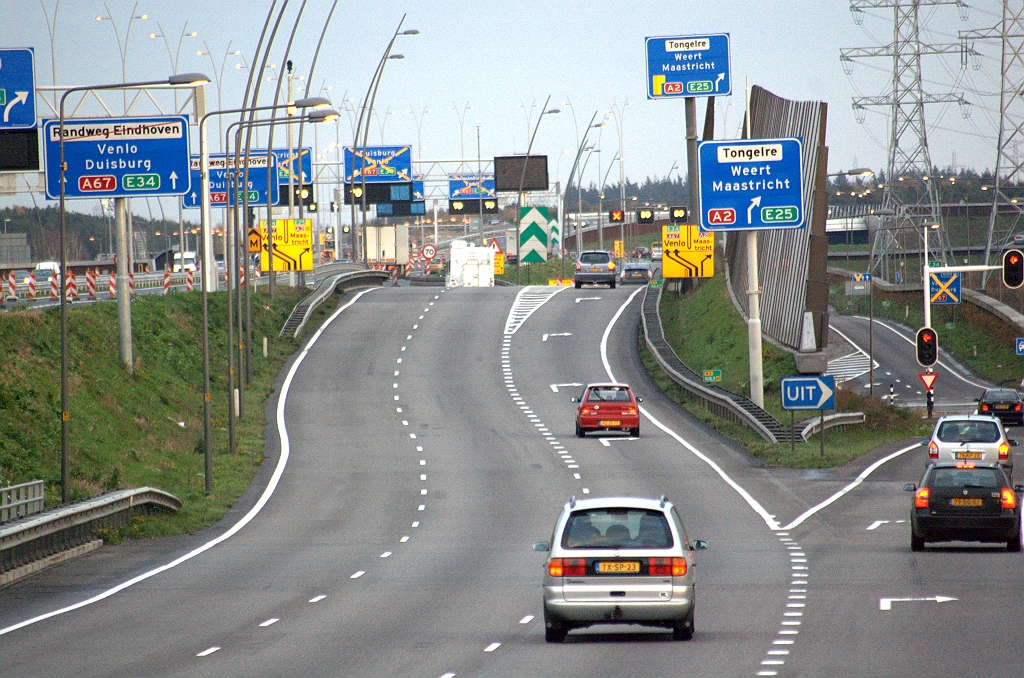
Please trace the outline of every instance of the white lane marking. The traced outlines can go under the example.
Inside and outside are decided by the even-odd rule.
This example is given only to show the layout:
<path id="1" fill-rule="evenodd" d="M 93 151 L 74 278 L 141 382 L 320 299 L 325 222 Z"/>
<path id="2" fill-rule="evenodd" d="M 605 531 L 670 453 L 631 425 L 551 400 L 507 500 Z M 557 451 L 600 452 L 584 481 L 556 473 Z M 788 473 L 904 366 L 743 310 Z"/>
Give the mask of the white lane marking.
<path id="1" fill-rule="evenodd" d="M 606 438 L 603 437 L 599 439 L 603 446 L 607 447 L 611 447 L 610 441 L 635 441 L 640 439 L 633 437 L 620 438 L 622 437 Z"/>
<path id="2" fill-rule="evenodd" d="M 547 342 L 549 337 L 561 337 L 572 336 L 572 333 L 567 332 L 565 333 L 557 333 L 543 334 L 542 339 L 543 342 Z"/>
<path id="3" fill-rule="evenodd" d="M 426 481 L 427 477 L 426 474 L 421 474 L 420 476 L 420 480 L 422 481 Z"/>
<path id="4" fill-rule="evenodd" d="M 326 596 L 324 595 L 318 595 L 307 601 L 310 603 L 316 603 L 326 598 Z"/>
<path id="5" fill-rule="evenodd" d="M 425 459 L 421 459 L 419 462 L 419 465 L 424 466 L 426 465 L 426 461 Z M 422 452 L 422 448 L 418 446 L 417 451 L 418 451 Z"/>
<path id="6" fill-rule="evenodd" d="M 590 489 L 585 487 L 581 489 L 584 494 L 588 494 L 590 493 Z"/>
<path id="7" fill-rule="evenodd" d="M 518 622 L 521 624 L 526 624 L 533 620 L 535 616 L 531 615 L 526 615 Z"/>
<path id="8" fill-rule="evenodd" d="M 411 335 L 407 335 L 407 340 L 411 340 L 412 339 L 412 335 L 410 334 Z"/>
<path id="9" fill-rule="evenodd" d="M 400 543 L 405 543 L 409 541 L 410 537 L 408 536 L 402 536 L 400 540 Z"/>
<path id="10" fill-rule="evenodd" d="M 278 618 L 270 618 L 258 625 L 261 627 L 268 627 L 276 623 L 281 620 Z"/>
<path id="11" fill-rule="evenodd" d="M 415 433 L 410 433 L 409 435 L 410 439 L 416 439 L 416 437 L 417 437 Z"/>
<path id="12" fill-rule="evenodd" d="M 452 672 L 448 672 L 450 673 L 446 673 L 439 677 L 440 678 L 454 678 L 456 674 Z"/>
<path id="13" fill-rule="evenodd" d="M 401 353 L 402 352 L 406 351 L 407 346 L 402 346 L 400 349 Z"/>
<path id="14" fill-rule="evenodd" d="M 197 657 L 205 657 L 210 655 L 222 649 L 218 646 L 213 646 L 196 654 Z"/>
<path id="15" fill-rule="evenodd" d="M 600 300 L 603 298 L 601 297 L 582 297 L 574 299 L 576 304 L 580 303 L 581 301 L 594 300 Z"/>
<path id="16" fill-rule="evenodd" d="M 493 642 L 484 649 L 485 652 L 492 652 L 502 645 L 501 644 L 500 642 Z"/>
<path id="17" fill-rule="evenodd" d="M 404 426 L 408 426 L 409 424 L 410 423 L 406 420 L 402 420 L 403 427 Z"/>
<path id="18" fill-rule="evenodd" d="M 645 407 L 640 407 L 640 412 L 653 424 L 675 439 L 682 445 L 707 464 L 748 503 L 751 508 L 761 516 L 770 529 L 777 530 L 780 526 L 773 516 L 742 487 L 737 483 L 715 462 L 657 419 Z M 602 362 L 610 381 L 616 381 L 608 359 L 607 348 L 608 340 L 611 331 L 618 319 L 633 300 L 644 288 L 640 287 L 630 295 L 620 307 L 606 327 L 600 345 Z"/>
<path id="19" fill-rule="evenodd" d="M 819 504 L 807 510 L 791 523 L 784 528 L 786 529 L 792 529 L 798 526 L 808 518 L 834 502 L 860 485 L 872 472 L 885 463 L 910 451 L 919 447 L 924 443 L 919 442 L 901 449 L 876 461 L 865 469 L 855 480 L 838 492 Z"/>
<path id="20" fill-rule="evenodd" d="M 797 634 L 800 632 L 797 630 L 787 629 L 783 629 L 778 632 L 778 634 L 783 635 L 790 635 Z"/>
<path id="21" fill-rule="evenodd" d="M 418 328 L 418 324 L 414 324 L 413 326 L 413 330 L 419 329 Z"/>
<path id="22" fill-rule="evenodd" d="M 380 556 L 380 558 L 387 558 L 391 556 L 393 552 L 389 551 L 384 551 Z"/>
<path id="23" fill-rule="evenodd" d="M 394 395 L 393 399 L 396 401 L 399 401 L 400 399 L 401 398 L 397 395 Z"/>
<path id="24" fill-rule="evenodd" d="M 418 528 L 420 524 L 420 522 L 418 521 L 416 521 L 412 523 L 411 527 L 414 528 Z"/>
<path id="25" fill-rule="evenodd" d="M 403 360 L 402 358 L 398 358 L 396 362 L 397 364 L 401 364 Z"/>
<path id="26" fill-rule="evenodd" d="M 868 530 L 874 530 L 883 524 L 886 524 L 890 522 L 889 520 L 875 520 L 870 526 L 865 529 Z"/>
<path id="27" fill-rule="evenodd" d="M 402 413 L 403 411 L 401 407 L 396 407 L 396 412 L 398 413 Z"/>
<path id="28" fill-rule="evenodd" d="M 426 488 L 422 488 L 424 489 L 421 489 L 421 496 L 424 496 L 428 494 L 428 490 Z"/>
<path id="29" fill-rule="evenodd" d="M 773 645 L 794 645 L 795 641 L 787 639 L 777 639 L 773 641 Z"/>
<path id="30" fill-rule="evenodd" d="M 422 504 L 417 507 L 418 512 L 419 511 L 424 511 L 426 507 L 426 506 Z"/>
<path id="31" fill-rule="evenodd" d="M 358 293 L 346 304 L 335 311 L 310 338 L 290 368 L 282 387 L 277 409 L 277 421 L 281 449 L 279 459 L 267 486 L 253 507 L 236 523 L 224 533 L 174 560 L 166 564 L 150 570 L 85 600 L 29 619 L 1 629 L 0 636 L 50 618 L 94 604 L 149 578 L 164 572 L 192 559 L 235 535 L 258 515 L 274 493 L 287 465 L 290 455 L 290 441 L 284 419 L 287 396 L 295 374 L 309 352 L 328 326 L 343 312 L 357 302 L 362 296 L 380 288 L 372 288 Z"/>
<path id="32" fill-rule="evenodd" d="M 560 387 L 578 387 L 584 385 L 580 383 L 575 382 L 571 383 L 567 383 L 551 384 L 550 387 L 554 393 L 558 393 Z"/>
<path id="33" fill-rule="evenodd" d="M 351 575 L 350 574 L 350 579 L 356 579 L 364 575 L 366 571 L 360 570 Z"/>
<path id="34" fill-rule="evenodd" d="M 892 602 L 931 602 L 942 603 L 946 602 L 957 601 L 957 598 L 945 596 L 933 596 L 931 597 L 915 597 L 893 598 L 880 598 L 879 607 L 880 610 L 892 610 Z"/>
<path id="35" fill-rule="evenodd" d="M 578 473 L 573 473 L 574 477 L 576 480 L 580 480 L 581 478 L 580 474 Z"/>

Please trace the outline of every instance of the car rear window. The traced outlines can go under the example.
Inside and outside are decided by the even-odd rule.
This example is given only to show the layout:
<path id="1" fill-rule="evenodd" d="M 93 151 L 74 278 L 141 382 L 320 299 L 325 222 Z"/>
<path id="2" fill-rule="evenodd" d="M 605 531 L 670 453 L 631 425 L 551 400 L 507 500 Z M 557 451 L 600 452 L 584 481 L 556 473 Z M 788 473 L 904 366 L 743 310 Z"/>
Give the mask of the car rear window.
<path id="1" fill-rule="evenodd" d="M 1011 390 L 1003 389 L 1001 390 L 992 390 L 987 392 L 982 399 L 988 402 L 1017 402 L 1019 399 L 1018 392 Z"/>
<path id="2" fill-rule="evenodd" d="M 634 508 L 602 508 L 572 512 L 563 531 L 561 543 L 562 547 L 568 549 L 610 548 L 623 549 L 655 549 L 672 548 L 674 541 L 666 517 L 662 511 Z"/>
<path id="3" fill-rule="evenodd" d="M 587 397 L 587 402 L 631 402 L 628 390 L 622 387 L 597 387 L 591 389 Z"/>
<path id="4" fill-rule="evenodd" d="M 998 425 L 992 421 L 952 421 L 943 423 L 939 426 L 937 437 L 939 441 L 953 443 L 993 443 L 1001 440 Z"/>
<path id="5" fill-rule="evenodd" d="M 580 259 L 580 263 L 591 264 L 604 264 L 610 262 L 610 254 L 606 252 L 586 252 L 581 254 Z"/>
<path id="6" fill-rule="evenodd" d="M 991 468 L 936 468 L 930 486 L 938 488 L 942 487 L 951 488 L 970 486 L 997 489 L 1003 487 L 1003 483 L 999 469 Z"/>

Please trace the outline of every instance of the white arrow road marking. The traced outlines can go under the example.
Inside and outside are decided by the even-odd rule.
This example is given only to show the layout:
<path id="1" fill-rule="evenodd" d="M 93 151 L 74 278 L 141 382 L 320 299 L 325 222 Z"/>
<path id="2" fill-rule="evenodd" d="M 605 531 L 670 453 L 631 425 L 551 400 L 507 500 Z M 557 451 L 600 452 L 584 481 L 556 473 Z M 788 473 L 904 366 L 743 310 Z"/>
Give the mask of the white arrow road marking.
<path id="1" fill-rule="evenodd" d="M 581 301 L 592 300 L 600 300 L 603 298 L 599 297 L 584 297 L 580 298 L 575 298 L 575 303 L 580 303 Z"/>
<path id="2" fill-rule="evenodd" d="M 550 387 L 554 393 L 559 393 L 559 387 L 573 387 L 582 386 L 582 383 L 572 383 L 550 384 Z"/>
<path id="3" fill-rule="evenodd" d="M 572 336 L 572 333 L 567 332 L 565 333 L 557 333 L 543 334 L 542 341 L 546 342 L 549 337 L 555 337 Z"/>
<path id="4" fill-rule="evenodd" d="M 176 190 L 176 182 L 178 178 L 178 176 L 173 170 L 172 172 L 169 176 L 170 179 L 172 184 L 172 190 Z"/>
<path id="5" fill-rule="evenodd" d="M 894 598 L 880 598 L 879 607 L 880 610 L 892 610 L 892 602 L 935 602 L 940 603 L 953 601 L 957 601 L 957 598 L 945 596 L 935 596 L 931 597 L 916 597 Z"/>
<path id="6" fill-rule="evenodd" d="M 599 439 L 603 446 L 610 447 L 610 441 L 623 441 L 621 440 L 630 441 L 634 441 L 639 440 L 639 438 L 633 437 L 621 438 L 620 436 L 615 438 L 599 438 Z"/>
<path id="7" fill-rule="evenodd" d="M 876 520 L 868 527 L 865 529 L 870 531 L 874 530 L 881 525 L 890 523 L 890 520 Z"/>
<path id="8" fill-rule="evenodd" d="M 15 92 L 15 97 L 12 101 L 8 103 L 4 110 L 4 123 L 9 122 L 9 114 L 12 107 L 19 103 L 26 103 L 29 92 L 25 91 L 21 91 L 19 92 Z"/>
<path id="9" fill-rule="evenodd" d="M 752 225 L 752 211 L 755 206 L 759 206 L 761 202 L 761 196 L 757 196 L 751 199 L 751 203 L 747 211 L 747 221 L 748 225 Z"/>

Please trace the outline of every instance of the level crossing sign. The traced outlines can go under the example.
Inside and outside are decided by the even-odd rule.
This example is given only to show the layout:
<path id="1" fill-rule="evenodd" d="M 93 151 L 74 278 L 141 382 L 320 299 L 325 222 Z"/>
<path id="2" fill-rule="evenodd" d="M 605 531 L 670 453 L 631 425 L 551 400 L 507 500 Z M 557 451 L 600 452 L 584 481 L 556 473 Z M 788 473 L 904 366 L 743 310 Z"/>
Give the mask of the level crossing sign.
<path id="1" fill-rule="evenodd" d="M 798 138 L 709 141 L 700 143 L 698 149 L 698 172 L 700 187 L 700 228 L 706 231 L 728 231 L 801 228 L 805 225 L 803 191 L 802 141 Z"/>
<path id="2" fill-rule="evenodd" d="M 930 303 L 937 305 L 953 305 L 961 303 L 961 282 L 959 272 L 933 272 L 929 271 L 929 283 Z"/>
<path id="3" fill-rule="evenodd" d="M 782 408 L 786 410 L 814 410 L 835 409 L 835 376 L 823 376 L 784 377 L 781 381 Z"/>
<path id="4" fill-rule="evenodd" d="M 647 68 L 647 99 L 723 96 L 731 94 L 730 55 L 730 41 L 728 32 L 719 34 L 646 38 Z"/>
<path id="5" fill-rule="evenodd" d="M 21 129 L 31 129 L 36 127 L 34 68 L 34 49 L 30 48 L 0 49 L 0 130 Z"/>
<path id="6" fill-rule="evenodd" d="M 662 229 L 662 246 L 663 250 L 662 269 L 662 277 L 666 279 L 687 278 L 714 278 L 714 233 L 702 233 L 697 225 L 664 225 Z"/>
<path id="7" fill-rule="evenodd" d="M 249 206 L 266 206 L 268 198 L 267 163 L 271 162 L 269 193 L 271 204 L 276 205 L 280 200 L 280 185 L 276 179 L 276 153 L 268 157 L 265 150 L 258 154 L 250 154 L 248 158 L 247 195 L 243 194 L 237 182 L 241 182 L 243 173 L 239 171 L 239 176 L 231 179 L 237 192 L 237 204 L 243 204 L 247 201 Z M 234 154 L 229 159 L 224 153 L 209 157 L 209 169 L 210 199 L 211 207 L 226 207 L 236 205 L 236 198 L 229 199 L 228 192 L 229 179 L 234 172 L 236 162 Z M 183 197 L 184 208 L 200 208 L 202 203 L 201 188 L 201 157 L 193 156 L 190 162 L 191 182 L 192 190 Z M 238 167 L 244 167 L 240 161 Z"/>
<path id="8" fill-rule="evenodd" d="M 65 198 L 106 198 L 145 197 L 188 194 L 191 189 L 188 118 L 184 116 L 166 116 L 64 120 Z M 45 152 L 46 195 L 50 200 L 60 199 L 60 121 L 52 119 L 44 121 L 43 132 Z"/>

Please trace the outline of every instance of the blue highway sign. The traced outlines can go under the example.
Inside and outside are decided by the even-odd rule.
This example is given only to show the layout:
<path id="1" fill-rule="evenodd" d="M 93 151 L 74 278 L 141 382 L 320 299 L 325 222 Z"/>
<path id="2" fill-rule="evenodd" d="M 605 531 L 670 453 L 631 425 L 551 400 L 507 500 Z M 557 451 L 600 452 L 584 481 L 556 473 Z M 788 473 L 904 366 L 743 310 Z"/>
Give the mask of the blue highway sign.
<path id="1" fill-rule="evenodd" d="M 347 147 L 344 154 L 345 172 L 345 183 L 362 183 L 364 176 L 367 183 L 412 182 L 411 146 L 368 146 L 365 150 L 361 147 L 355 149 Z"/>
<path id="2" fill-rule="evenodd" d="M 494 175 L 489 173 L 482 176 L 474 175 L 450 175 L 449 180 L 449 199 L 454 200 L 479 199 L 496 198 Z"/>
<path id="3" fill-rule="evenodd" d="M 312 169 L 311 156 L 312 150 L 309 146 L 301 149 L 294 149 L 290 152 L 285 149 L 276 149 L 272 152 L 275 156 L 278 168 L 278 183 L 285 185 L 289 184 L 289 176 L 292 171 L 296 171 L 295 180 L 296 186 L 300 183 L 297 171 L 301 168 L 301 184 L 305 185 L 312 183 Z M 299 159 L 293 163 L 298 166 L 292 169 L 292 162 L 297 158 Z"/>
<path id="4" fill-rule="evenodd" d="M 1024 355 L 1024 338 L 1016 338 L 1015 342 L 1016 354 L 1019 355 Z"/>
<path id="5" fill-rule="evenodd" d="M 867 272 L 863 273 L 852 273 L 852 282 L 871 282 L 872 278 L 872 274 Z"/>
<path id="6" fill-rule="evenodd" d="M 267 206 L 267 157 L 265 149 L 250 153 L 248 161 L 248 205 L 253 206 Z M 236 205 L 236 199 L 229 200 L 228 191 L 229 172 L 228 163 L 224 154 L 218 154 L 209 157 L 210 197 L 212 207 L 226 207 Z M 183 207 L 188 208 L 201 208 L 201 157 L 193 156 L 190 163 L 192 190 L 183 197 Z M 271 204 L 277 205 L 280 200 L 280 185 L 276 181 L 272 181 L 270 193 Z M 278 175 L 276 164 L 276 153 L 270 156 L 272 165 L 271 172 L 272 179 Z M 238 191 L 237 204 L 244 204 L 247 198 Z M 240 176 L 232 182 L 242 181 Z M 234 167 L 233 155 L 230 166 Z"/>
<path id="7" fill-rule="evenodd" d="M 413 181 L 413 200 L 418 201 L 425 201 L 425 192 L 424 183 L 421 178 L 417 178 L 417 179 Z"/>
<path id="8" fill-rule="evenodd" d="M 166 116 L 64 120 L 64 139 L 66 198 L 138 197 L 188 194 L 191 189 L 189 161 L 189 141 L 188 118 L 184 116 Z M 46 120 L 43 125 L 45 152 L 46 194 L 49 199 L 60 199 L 60 125 L 58 120 Z"/>
<path id="9" fill-rule="evenodd" d="M 802 141 L 797 138 L 778 139 L 707 141 L 698 146 L 698 169 L 700 188 L 700 228 L 705 231 L 726 231 L 803 228 L 805 222 L 803 192 Z"/>
<path id="10" fill-rule="evenodd" d="M 786 410 L 810 410 L 835 409 L 835 378 L 831 376 L 806 376 L 802 377 L 785 377 L 781 379 L 782 408 Z"/>
<path id="11" fill-rule="evenodd" d="M 690 97 L 722 96 L 731 94 L 730 53 L 730 41 L 728 33 L 700 36 L 646 37 L 647 70 L 647 99 Z"/>
<path id="12" fill-rule="evenodd" d="M 940 305 L 952 305 L 961 303 L 961 282 L 959 272 L 929 272 L 929 284 L 930 300 L 931 304 Z"/>
<path id="13" fill-rule="evenodd" d="M 34 77 L 34 48 L 20 48 L 18 49 L 0 49 L 0 129 L 30 129 L 36 127 L 35 90 Z"/>

